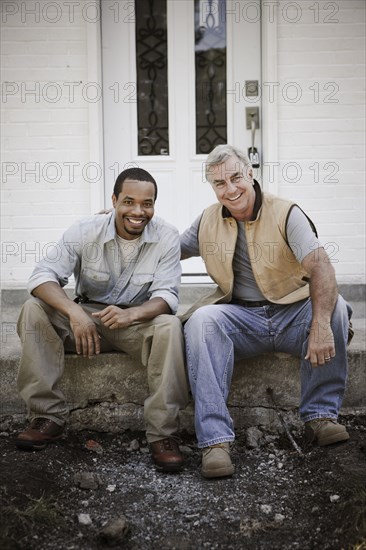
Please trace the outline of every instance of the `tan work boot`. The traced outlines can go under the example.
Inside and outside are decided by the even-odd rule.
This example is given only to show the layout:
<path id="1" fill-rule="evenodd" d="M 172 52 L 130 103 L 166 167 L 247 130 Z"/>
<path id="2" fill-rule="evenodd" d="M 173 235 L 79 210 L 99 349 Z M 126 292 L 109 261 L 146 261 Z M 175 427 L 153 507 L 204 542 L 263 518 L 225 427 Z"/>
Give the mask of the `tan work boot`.
<path id="1" fill-rule="evenodd" d="M 345 427 L 337 423 L 336 419 L 320 418 L 305 423 L 305 439 L 310 443 L 316 443 L 320 446 L 324 446 L 339 442 L 346 441 L 350 437 Z"/>
<path id="2" fill-rule="evenodd" d="M 234 467 L 230 458 L 230 450 L 229 441 L 211 446 L 207 447 L 202 450 L 202 467 L 201 472 L 204 478 L 211 478 L 231 476 L 234 472 Z"/>

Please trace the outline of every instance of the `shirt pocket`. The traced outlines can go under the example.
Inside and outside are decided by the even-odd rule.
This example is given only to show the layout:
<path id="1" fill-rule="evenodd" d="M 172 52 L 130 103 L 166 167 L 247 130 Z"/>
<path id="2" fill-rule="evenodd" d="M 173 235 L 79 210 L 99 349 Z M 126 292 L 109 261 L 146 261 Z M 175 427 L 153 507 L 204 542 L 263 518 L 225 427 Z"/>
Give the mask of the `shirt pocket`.
<path id="1" fill-rule="evenodd" d="M 104 292 L 108 287 L 111 278 L 110 273 L 102 272 L 104 271 L 94 270 L 90 268 L 83 268 L 81 274 L 80 280 L 82 291 L 90 297 L 89 292 L 93 297 L 95 293 L 100 294 Z"/>
<path id="2" fill-rule="evenodd" d="M 153 281 L 154 277 L 152 273 L 135 273 L 130 280 L 129 290 L 130 298 L 135 300 L 144 301 L 148 300 L 151 294 L 149 291 L 149 289 Z"/>
<path id="3" fill-rule="evenodd" d="M 82 276 L 87 278 L 97 283 L 104 283 L 109 281 L 110 279 L 110 274 L 105 272 L 94 270 L 90 268 L 83 268 L 82 272 Z"/>
<path id="4" fill-rule="evenodd" d="M 132 275 L 131 279 L 131 283 L 137 286 L 142 286 L 144 285 L 152 282 L 154 277 L 152 273 L 136 273 Z"/>

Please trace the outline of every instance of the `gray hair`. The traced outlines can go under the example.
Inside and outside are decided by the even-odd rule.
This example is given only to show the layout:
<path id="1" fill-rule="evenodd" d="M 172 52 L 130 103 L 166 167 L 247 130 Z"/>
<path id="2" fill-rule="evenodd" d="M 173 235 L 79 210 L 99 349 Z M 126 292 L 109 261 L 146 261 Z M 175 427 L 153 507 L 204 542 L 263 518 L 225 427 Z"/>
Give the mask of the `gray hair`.
<path id="1" fill-rule="evenodd" d="M 251 166 L 250 162 L 247 156 L 239 149 L 235 147 L 228 144 L 222 144 L 215 147 L 208 156 L 206 160 L 205 169 L 205 175 L 207 180 L 210 181 L 209 177 L 213 167 L 217 165 L 222 163 L 232 156 L 236 156 L 239 161 L 243 162 L 245 167 L 250 168 Z"/>

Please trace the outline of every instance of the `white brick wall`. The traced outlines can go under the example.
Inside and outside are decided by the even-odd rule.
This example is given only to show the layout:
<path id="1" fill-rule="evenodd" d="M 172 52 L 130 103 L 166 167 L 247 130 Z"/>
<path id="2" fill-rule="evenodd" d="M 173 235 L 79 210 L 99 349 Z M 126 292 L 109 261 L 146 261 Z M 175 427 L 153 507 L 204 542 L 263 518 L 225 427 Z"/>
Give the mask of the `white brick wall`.
<path id="1" fill-rule="evenodd" d="M 91 142 L 93 133 L 89 126 L 91 105 L 98 91 L 89 76 L 90 56 L 96 53 L 88 47 L 88 34 L 98 18 L 91 2 L 84 0 L 75 3 L 39 1 L 4 0 L 1 4 L 2 36 L 2 196 L 2 287 L 24 286 L 36 260 L 50 241 L 55 241 L 71 222 L 93 211 L 90 205 L 100 185 L 100 176 L 90 164 L 94 160 Z M 316 224 L 323 243 L 328 245 L 340 282 L 364 282 L 365 269 L 364 214 L 365 196 L 365 110 L 364 106 L 365 58 L 365 0 L 338 0 L 334 2 L 303 0 L 296 2 L 280 0 L 278 4 L 278 84 L 274 90 L 279 109 L 279 194 L 295 199 L 308 213 Z"/>
<path id="2" fill-rule="evenodd" d="M 327 244 L 340 282 L 364 282 L 365 270 L 365 36 L 365 0 L 339 0 L 335 2 L 316 2 L 304 0 L 295 4 L 281 0 L 278 7 L 278 24 L 279 136 L 279 194 L 293 198 L 306 210 L 316 224 L 322 243 Z M 289 97 L 282 97 L 282 90 L 288 91 Z M 299 165 L 291 167 L 287 164 L 293 162 Z"/>
<path id="3" fill-rule="evenodd" d="M 4 287 L 23 286 L 31 271 L 35 262 L 46 249 L 47 242 L 58 240 L 63 230 L 74 221 L 90 213 L 90 193 L 95 172 L 84 170 L 89 166 L 89 103 L 96 91 L 95 87 L 88 85 L 87 60 L 87 27 L 94 16 L 91 11 L 85 16 L 82 11 L 82 4 L 74 2 L 73 13 L 64 2 L 3 1 L 1 5 L 2 35 L 2 199 L 2 283 Z"/>

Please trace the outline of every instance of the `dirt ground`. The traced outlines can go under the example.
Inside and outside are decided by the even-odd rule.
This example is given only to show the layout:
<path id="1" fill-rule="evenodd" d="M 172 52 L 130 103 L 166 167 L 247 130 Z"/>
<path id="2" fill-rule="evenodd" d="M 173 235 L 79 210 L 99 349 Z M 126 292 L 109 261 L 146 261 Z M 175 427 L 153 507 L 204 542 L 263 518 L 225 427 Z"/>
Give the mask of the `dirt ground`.
<path id="1" fill-rule="evenodd" d="M 285 433 L 270 433 L 262 429 L 257 444 L 249 444 L 248 431 L 239 432 L 232 451 L 236 472 L 232 478 L 208 481 L 201 477 L 199 471 L 200 456 L 192 436 L 184 434 L 180 443 L 187 460 L 181 474 L 159 474 L 152 465 L 143 432 L 126 432 L 120 435 L 91 432 L 69 432 L 58 442 L 37 453 L 17 451 L 14 445 L 14 436 L 22 425 L 9 418 L 0 426 L 1 466 L 0 494 L 1 516 L 0 549 L 15 549 L 77 549 L 94 550 L 112 546 L 129 550 L 166 549 L 302 549 L 339 549 L 366 550 L 366 418 L 348 417 L 343 420 L 351 435 L 351 441 L 327 448 L 305 447 L 301 432 L 292 432 L 303 453 L 302 457 Z M 115 531 L 107 536 L 105 529 L 115 521 Z"/>

